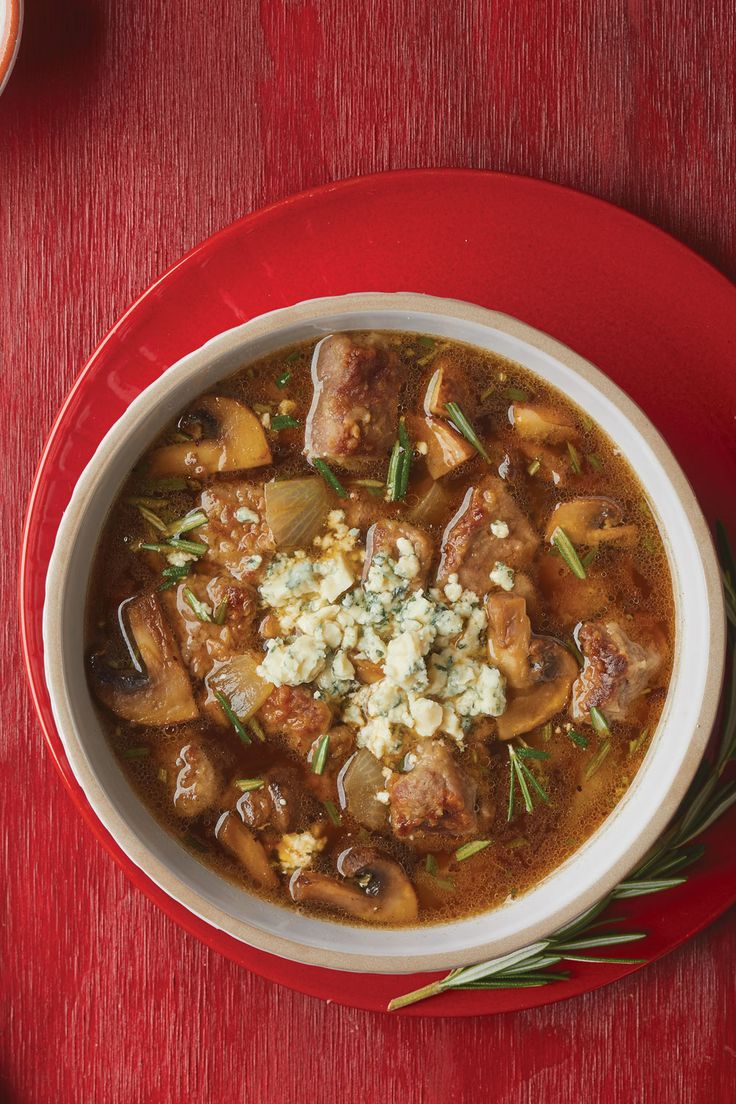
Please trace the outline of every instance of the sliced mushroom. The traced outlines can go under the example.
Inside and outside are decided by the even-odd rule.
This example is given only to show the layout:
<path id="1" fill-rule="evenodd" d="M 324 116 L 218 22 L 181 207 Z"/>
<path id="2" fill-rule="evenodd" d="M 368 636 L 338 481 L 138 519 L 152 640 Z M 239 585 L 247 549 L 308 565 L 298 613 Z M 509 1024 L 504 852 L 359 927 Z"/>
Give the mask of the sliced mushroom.
<path id="1" fill-rule="evenodd" d="M 191 721 L 197 718 L 198 710 L 193 696 L 191 684 L 172 633 L 165 619 L 156 594 L 137 598 L 126 605 L 129 628 L 140 658 L 140 670 L 131 669 L 123 670 L 110 668 L 101 653 L 90 657 L 89 663 L 92 683 L 96 694 L 102 703 L 123 719 L 137 724 L 163 726 Z"/>
<path id="2" fill-rule="evenodd" d="M 346 913 L 360 919 L 389 924 L 410 923 L 418 918 L 418 904 L 415 890 L 401 866 L 376 850 L 366 847 L 351 847 L 341 853 L 337 861 L 337 871 L 345 880 L 340 881 L 332 876 L 301 868 L 293 875 L 289 886 L 292 899 L 297 902 L 308 902 Z"/>
<path id="3" fill-rule="evenodd" d="M 514 595 L 495 592 L 486 599 L 488 648 L 490 660 L 504 675 L 510 688 L 519 692 L 510 699 L 504 713 L 497 719 L 498 736 L 505 740 L 529 731 L 547 721 L 566 705 L 578 670 L 577 663 L 565 648 L 552 638 L 533 635 L 524 599 Z"/>
<path id="4" fill-rule="evenodd" d="M 269 465 L 273 458 L 262 426 L 255 414 L 246 406 L 234 399 L 220 396 L 206 396 L 199 400 L 197 407 L 186 416 L 187 427 L 194 425 L 201 427 L 200 439 L 161 446 L 151 454 L 149 473 L 152 477 L 183 475 L 197 478 L 222 472 L 231 472 Z"/>
<path id="5" fill-rule="evenodd" d="M 530 404 L 515 402 L 510 408 L 509 417 L 517 433 L 524 439 L 555 444 L 568 441 L 576 435 L 576 427 L 571 417 L 565 412 L 552 406 L 539 404 Z"/>
<path id="6" fill-rule="evenodd" d="M 238 816 L 229 811 L 222 814 L 215 828 L 215 836 L 218 841 L 242 866 L 257 885 L 270 889 L 276 889 L 279 883 L 278 878 L 268 859 L 265 849 Z"/>
<path id="7" fill-rule="evenodd" d="M 546 539 L 550 542 L 556 530 L 561 527 L 574 544 L 595 547 L 607 543 L 618 543 L 628 548 L 638 541 L 638 526 L 631 524 L 622 524 L 622 512 L 620 506 L 612 500 L 604 497 L 581 497 L 557 505 L 553 511 L 546 529 Z"/>
<path id="8" fill-rule="evenodd" d="M 519 692 L 508 702 L 505 712 L 496 720 L 499 739 L 507 740 L 530 731 L 546 722 L 564 708 L 570 697 L 571 689 L 578 674 L 578 665 L 570 653 L 558 642 L 546 637 L 534 637 L 530 647 L 532 674 L 532 684 L 529 690 Z"/>

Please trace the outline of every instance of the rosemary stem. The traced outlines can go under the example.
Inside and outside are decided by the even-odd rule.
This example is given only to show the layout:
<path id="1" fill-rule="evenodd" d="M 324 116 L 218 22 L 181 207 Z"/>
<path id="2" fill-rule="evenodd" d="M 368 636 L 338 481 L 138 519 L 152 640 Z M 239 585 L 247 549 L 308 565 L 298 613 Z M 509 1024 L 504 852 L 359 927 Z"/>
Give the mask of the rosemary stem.
<path id="1" fill-rule="evenodd" d="M 443 990 L 443 979 L 393 999 L 388 1006 L 388 1011 L 394 1011 L 409 1005 L 440 994 Z"/>

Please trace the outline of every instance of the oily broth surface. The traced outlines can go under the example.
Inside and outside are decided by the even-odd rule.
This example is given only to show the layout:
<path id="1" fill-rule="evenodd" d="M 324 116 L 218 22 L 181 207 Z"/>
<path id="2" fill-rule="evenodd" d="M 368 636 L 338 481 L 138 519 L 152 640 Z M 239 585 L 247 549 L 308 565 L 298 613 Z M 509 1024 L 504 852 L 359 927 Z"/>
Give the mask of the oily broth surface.
<path id="1" fill-rule="evenodd" d="M 539 532 L 560 498 L 591 494 L 611 495 L 621 505 L 624 518 L 640 525 L 640 541 L 631 554 L 606 548 L 596 556 L 595 571 L 614 586 L 614 604 L 628 613 L 644 612 L 662 625 L 672 646 L 674 621 L 671 582 L 664 548 L 634 473 L 603 432 L 572 402 L 522 367 L 492 353 L 449 341 L 446 346 L 461 354 L 470 390 L 485 396 L 478 410 L 469 415 L 491 458 L 490 470 L 479 456 L 442 480 L 451 500 L 443 523 L 428 528 L 437 549 L 442 532 L 473 482 L 489 471 L 505 470 L 517 501 Z M 357 842 L 372 842 L 401 862 L 412 876 L 420 899 L 420 923 L 445 922 L 476 913 L 526 892 L 573 853 L 609 815 L 635 775 L 647 750 L 648 738 L 632 751 L 632 745 L 644 730 L 654 733 L 666 692 L 654 689 L 642 702 L 634 724 L 612 723 L 610 752 L 588 780 L 584 776 L 602 742 L 588 727 L 589 747 L 581 750 L 564 734 L 565 713 L 553 719 L 551 739 L 538 730 L 524 736 L 525 742 L 551 753 L 539 766 L 539 777 L 550 797 L 549 805 L 536 801 L 533 814 L 525 814 L 518 792 L 515 817 L 507 823 L 509 772 L 506 744 L 493 740 L 487 749 L 469 739 L 462 761 L 476 777 L 489 780 L 495 813 L 490 835 L 492 845 L 465 862 L 437 853 L 439 879 L 427 874 L 424 858 L 391 836 L 366 832 L 343 811 L 341 827 L 328 823 L 326 855 Z M 300 428 L 269 435 L 274 464 L 254 471 L 257 481 L 315 474 L 302 455 L 303 428 L 311 401 L 310 363 L 315 341 L 289 347 L 244 368 L 217 386 L 216 393 L 240 399 L 257 411 L 260 404 L 274 406 L 285 397 L 295 402 Z M 87 604 L 88 641 L 93 648 L 108 634 L 117 605 L 132 594 L 154 590 L 161 579 L 130 546 L 152 537 L 141 517 L 123 501 L 130 494 L 145 494 L 139 471 L 134 473 L 111 510 L 100 541 Z M 574 415 L 581 434 L 577 447 L 584 469 L 566 488 L 528 474 L 528 460 L 507 465 L 518 443 L 509 420 L 509 387 L 520 388 L 531 401 L 563 407 Z M 169 795 L 159 778 L 154 756 L 144 759 L 119 759 L 127 777 L 154 816 L 199 859 L 245 889 L 280 904 L 290 903 L 285 880 L 277 893 L 256 890 L 238 865 L 212 843 L 210 835 L 219 811 L 185 823 L 173 814 Z M 197 722 L 219 744 L 228 777 L 256 777 L 268 767 L 300 765 L 295 755 L 271 744 L 243 745 L 233 731 Z M 416 335 L 386 334 L 386 339 L 397 349 L 405 369 L 400 398 L 401 411 L 420 411 L 429 365 Z M 158 741 L 176 740 L 176 728 L 151 730 L 125 724 L 100 708 L 102 722 L 117 754 Z M 570 641 L 568 632 L 544 603 L 533 621 L 534 631 Z M 372 519 L 405 516 L 406 507 L 371 498 Z M 178 492 L 165 496 L 176 517 L 192 507 L 197 494 Z M 361 478 L 385 479 L 386 461 L 361 471 Z M 337 923 L 360 923 L 310 905 L 307 909 Z M 292 372 L 288 386 L 280 390 L 273 381 L 286 370 Z M 251 473 L 218 476 L 218 480 L 239 482 Z M 601 472 L 584 460 L 591 455 L 601 459 Z M 423 463 L 415 459 L 412 477 L 420 475 Z M 172 440 L 171 428 L 155 444 Z M 562 473 L 564 481 L 570 477 L 569 465 Z M 622 556 L 630 563 L 622 573 Z"/>

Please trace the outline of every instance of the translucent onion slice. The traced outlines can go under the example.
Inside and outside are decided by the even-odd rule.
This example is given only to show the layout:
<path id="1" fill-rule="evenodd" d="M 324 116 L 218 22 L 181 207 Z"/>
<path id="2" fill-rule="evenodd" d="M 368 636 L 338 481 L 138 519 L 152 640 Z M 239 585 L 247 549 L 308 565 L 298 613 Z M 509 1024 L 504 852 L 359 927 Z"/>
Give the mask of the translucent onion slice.
<path id="1" fill-rule="evenodd" d="M 262 657 L 258 653 L 244 652 L 214 664 L 212 669 L 205 679 L 207 694 L 205 705 L 214 716 L 223 715 L 216 696 L 218 691 L 225 696 L 236 716 L 242 721 L 248 720 L 261 706 L 273 690 L 273 686 L 259 676 L 257 669 Z"/>
<path id="2" fill-rule="evenodd" d="M 266 518 L 278 549 L 291 550 L 308 546 L 321 528 L 328 512 L 334 503 L 329 489 L 321 478 L 306 477 L 281 481 L 273 481 L 265 484 Z"/>
<path id="3" fill-rule="evenodd" d="M 351 758 L 341 774 L 339 785 L 341 804 L 357 822 L 370 829 L 378 831 L 385 829 L 388 823 L 388 807 L 376 799 L 376 793 L 384 790 L 386 784 L 381 764 L 367 749 L 361 749 Z"/>
<path id="4" fill-rule="evenodd" d="M 439 482 L 434 482 L 421 496 L 416 504 L 408 514 L 408 520 L 413 524 L 425 526 L 430 526 L 434 524 L 440 524 L 447 516 L 449 497 Z"/>

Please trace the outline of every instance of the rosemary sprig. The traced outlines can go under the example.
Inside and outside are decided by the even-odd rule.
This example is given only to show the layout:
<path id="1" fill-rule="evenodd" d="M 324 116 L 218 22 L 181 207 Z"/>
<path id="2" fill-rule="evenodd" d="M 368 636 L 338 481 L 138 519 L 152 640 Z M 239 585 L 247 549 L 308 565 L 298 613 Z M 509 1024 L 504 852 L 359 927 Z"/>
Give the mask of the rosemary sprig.
<path id="1" fill-rule="evenodd" d="M 524 759 L 535 759 L 540 760 L 549 758 L 549 753 L 541 750 L 525 746 L 515 747 L 510 743 L 508 747 L 509 759 L 509 796 L 507 814 L 507 821 L 511 820 L 514 814 L 516 801 L 515 794 L 517 785 L 521 794 L 527 813 L 534 812 L 532 791 L 545 803 L 549 803 L 549 796 L 527 764 Z"/>
<path id="2" fill-rule="evenodd" d="M 672 825 L 631 873 L 611 892 L 576 919 L 547 938 L 507 955 L 452 971 L 444 977 L 391 1001 L 387 1009 L 395 1010 L 453 989 L 503 989 L 546 985 L 569 978 L 569 972 L 549 970 L 561 962 L 585 962 L 638 965 L 647 961 L 643 958 L 616 957 L 588 952 L 641 941 L 648 933 L 606 930 L 620 918 L 599 919 L 613 901 L 665 891 L 684 883 L 688 877 L 682 873 L 702 858 L 706 846 L 692 842 L 736 804 L 736 778 L 722 783 L 722 776 L 727 766 L 736 756 L 736 590 L 726 583 L 736 581 L 736 566 L 723 527 L 718 527 L 718 541 L 730 628 L 731 659 L 721 736 L 714 762 L 703 770 L 680 807 Z"/>
<path id="3" fill-rule="evenodd" d="M 568 535 L 561 527 L 557 527 L 552 535 L 551 542 L 567 565 L 576 577 L 582 580 L 586 578 L 586 571 L 578 553 Z"/>

